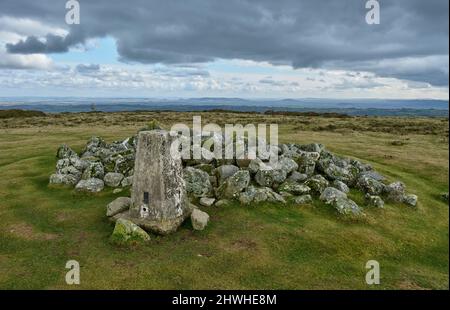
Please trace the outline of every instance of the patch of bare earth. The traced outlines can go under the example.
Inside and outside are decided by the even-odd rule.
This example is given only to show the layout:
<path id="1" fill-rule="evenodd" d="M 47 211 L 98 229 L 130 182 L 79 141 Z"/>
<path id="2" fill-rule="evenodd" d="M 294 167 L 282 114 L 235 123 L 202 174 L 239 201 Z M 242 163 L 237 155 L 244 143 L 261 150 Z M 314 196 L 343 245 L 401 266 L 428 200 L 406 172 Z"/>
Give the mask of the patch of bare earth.
<path id="1" fill-rule="evenodd" d="M 400 282 L 399 282 L 397 287 L 402 290 L 429 290 L 426 288 L 424 288 L 420 286 L 416 283 L 412 281 L 407 279 L 408 280 L 404 280 Z"/>
<path id="2" fill-rule="evenodd" d="M 30 224 L 26 223 L 19 223 L 9 227 L 8 232 L 16 237 L 21 238 L 27 240 L 47 240 L 47 241 L 56 239 L 58 237 L 56 234 L 46 233 L 40 232 L 35 230 Z"/>
<path id="3" fill-rule="evenodd" d="M 238 250 L 255 250 L 257 247 L 257 243 L 249 239 L 243 238 L 244 239 L 239 239 L 234 241 L 232 244 L 233 249 Z"/>

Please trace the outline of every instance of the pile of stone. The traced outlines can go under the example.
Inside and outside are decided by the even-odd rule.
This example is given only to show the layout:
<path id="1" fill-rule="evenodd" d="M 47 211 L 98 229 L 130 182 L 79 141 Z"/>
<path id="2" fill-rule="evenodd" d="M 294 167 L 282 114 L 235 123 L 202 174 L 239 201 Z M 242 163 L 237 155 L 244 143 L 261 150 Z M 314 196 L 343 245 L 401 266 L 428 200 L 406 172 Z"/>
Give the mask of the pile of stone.
<path id="1" fill-rule="evenodd" d="M 66 145 L 60 146 L 57 151 L 57 155 L 56 172 L 50 176 L 50 184 L 58 184 L 74 186 L 77 191 L 100 192 L 107 186 L 114 188 L 127 187 L 132 184 L 136 146 L 134 137 L 128 138 L 123 141 L 117 141 L 109 144 L 99 137 L 92 137 L 87 143 L 80 155 Z"/>
<path id="2" fill-rule="evenodd" d="M 231 200 L 237 200 L 243 205 L 247 205 L 268 202 L 284 204 L 289 201 L 298 205 L 312 203 L 314 196 L 326 204 L 333 206 L 340 214 L 359 217 L 363 215 L 363 209 L 346 195 L 352 187 L 365 193 L 366 205 L 380 208 L 384 208 L 384 200 L 403 203 L 414 207 L 417 203 L 417 195 L 407 194 L 403 183 L 397 182 L 386 184 L 384 177 L 377 172 L 369 165 L 356 160 L 338 156 L 330 152 L 322 144 L 281 144 L 276 149 L 278 160 L 271 165 L 270 160 L 264 161 L 258 158 L 251 160 L 209 160 L 185 161 L 184 176 L 188 193 L 190 197 L 198 199 L 200 204 L 204 206 L 219 205 Z"/>
<path id="3" fill-rule="evenodd" d="M 91 138 L 80 156 L 65 144 L 58 149 L 56 171 L 50 178 L 50 184 L 64 184 L 74 186 L 77 191 L 100 192 L 104 186 L 117 187 L 131 186 L 134 181 L 131 198 L 121 196 L 107 206 L 107 217 L 122 226 L 116 230 L 125 231 L 134 236 L 144 236 L 134 225 L 161 234 L 172 233 L 189 215 L 194 229 L 204 229 L 210 217 L 194 205 L 200 205 L 206 207 L 226 205 L 233 200 L 243 205 L 253 205 L 265 202 L 280 204 L 292 203 L 298 205 L 308 204 L 317 199 L 332 207 L 341 215 L 358 218 L 364 215 L 363 208 L 347 196 L 352 188 L 365 194 L 365 206 L 383 208 L 385 201 L 405 204 L 415 208 L 418 199 L 416 195 L 406 193 L 405 185 L 401 182 L 387 184 L 384 177 L 367 164 L 355 159 L 341 157 L 329 151 L 321 144 L 282 144 L 272 147 L 269 153 L 273 155 L 265 160 L 259 158 L 178 160 L 171 158 L 169 151 L 171 138 L 166 131 L 158 130 L 140 132 L 138 136 L 109 144 L 99 137 Z M 215 138 L 202 137 L 203 147 L 212 145 L 210 140 Z M 140 160 L 135 159 L 141 146 Z M 132 177 L 135 172 L 139 177 Z M 277 160 L 271 160 L 276 156 Z"/>

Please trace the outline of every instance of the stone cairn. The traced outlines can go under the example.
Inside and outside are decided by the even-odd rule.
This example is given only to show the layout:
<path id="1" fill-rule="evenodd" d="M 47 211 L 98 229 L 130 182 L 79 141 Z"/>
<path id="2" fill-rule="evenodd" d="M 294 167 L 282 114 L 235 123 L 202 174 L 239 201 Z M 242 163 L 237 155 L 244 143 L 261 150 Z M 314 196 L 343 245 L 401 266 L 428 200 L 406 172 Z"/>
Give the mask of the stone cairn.
<path id="1" fill-rule="evenodd" d="M 405 185 L 401 182 L 387 184 L 384 177 L 367 164 L 355 159 L 346 158 L 333 154 L 320 144 L 281 144 L 275 147 L 278 159 L 275 163 L 258 159 L 173 159 L 169 152 L 171 139 L 167 132 L 162 130 L 141 131 L 137 136 L 107 144 L 102 138 L 92 137 L 79 155 L 66 145 L 60 146 L 57 153 L 56 173 L 51 175 L 49 183 L 74 186 L 76 191 L 97 193 L 103 190 L 105 186 L 113 188 L 115 192 L 131 186 L 131 197 L 119 197 L 108 205 L 106 214 L 116 225 L 112 238 L 119 242 L 129 240 L 149 240 L 146 231 L 165 235 L 174 232 L 189 215 L 193 228 L 197 230 L 204 229 L 210 217 L 193 204 L 199 204 L 204 207 L 223 206 L 234 200 L 242 205 L 253 205 L 265 202 L 280 204 L 292 203 L 298 205 L 310 204 L 316 198 L 335 209 L 343 217 L 360 218 L 364 216 L 363 208 L 346 196 L 351 188 L 361 191 L 365 194 L 365 206 L 370 207 L 384 208 L 384 200 L 416 207 L 418 196 L 406 193 Z M 202 145 L 211 145 L 211 140 L 218 137 L 201 137 Z"/>

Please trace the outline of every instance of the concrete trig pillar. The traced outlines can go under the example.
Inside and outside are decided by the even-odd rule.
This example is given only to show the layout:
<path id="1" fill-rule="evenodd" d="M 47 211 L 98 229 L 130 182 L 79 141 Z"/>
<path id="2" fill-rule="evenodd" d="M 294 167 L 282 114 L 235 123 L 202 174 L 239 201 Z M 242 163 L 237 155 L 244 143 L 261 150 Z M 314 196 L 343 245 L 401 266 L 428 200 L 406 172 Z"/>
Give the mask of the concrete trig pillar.
<path id="1" fill-rule="evenodd" d="M 190 214 L 191 210 L 187 197 L 183 175 L 181 159 L 172 157 L 170 149 L 173 139 L 166 130 L 153 130 L 151 131 L 141 131 L 138 136 L 138 142 L 135 163 L 132 192 L 132 205 L 130 209 L 130 216 L 133 222 L 147 230 L 162 234 L 167 234 L 175 231 Z"/>

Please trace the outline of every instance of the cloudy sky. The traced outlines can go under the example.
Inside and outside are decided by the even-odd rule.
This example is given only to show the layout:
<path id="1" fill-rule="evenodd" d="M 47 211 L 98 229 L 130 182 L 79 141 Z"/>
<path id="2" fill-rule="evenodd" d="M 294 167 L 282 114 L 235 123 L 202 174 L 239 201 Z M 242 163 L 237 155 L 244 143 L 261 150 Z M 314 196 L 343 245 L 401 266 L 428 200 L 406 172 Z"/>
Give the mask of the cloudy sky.
<path id="1" fill-rule="evenodd" d="M 98 0 L 94 1 L 80 0 L 80 25 L 68 25 L 65 21 L 67 0 L 0 0 L 0 96 L 181 97 L 308 98 L 421 98 L 448 99 L 449 95 L 449 0 L 380 0 L 380 25 L 366 24 L 366 0 L 254 0 L 191 0 L 187 1 L 165 0 Z"/>

